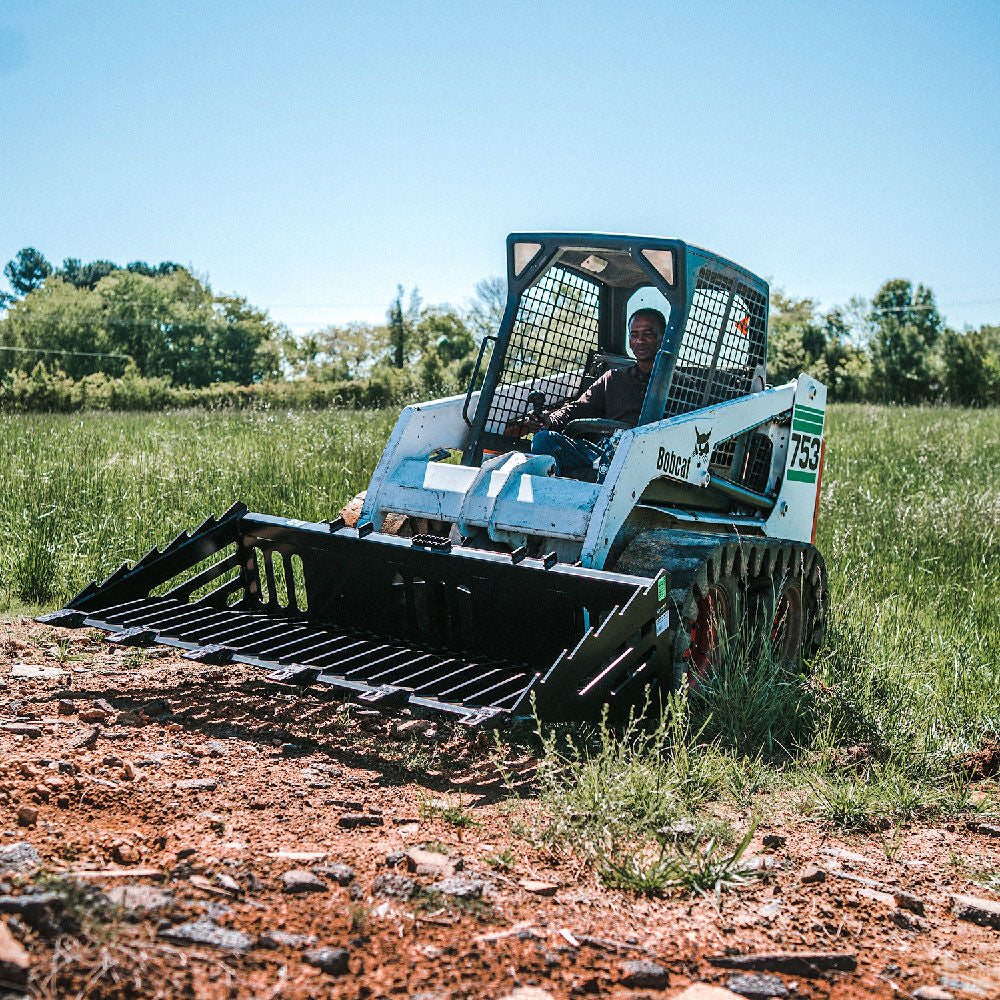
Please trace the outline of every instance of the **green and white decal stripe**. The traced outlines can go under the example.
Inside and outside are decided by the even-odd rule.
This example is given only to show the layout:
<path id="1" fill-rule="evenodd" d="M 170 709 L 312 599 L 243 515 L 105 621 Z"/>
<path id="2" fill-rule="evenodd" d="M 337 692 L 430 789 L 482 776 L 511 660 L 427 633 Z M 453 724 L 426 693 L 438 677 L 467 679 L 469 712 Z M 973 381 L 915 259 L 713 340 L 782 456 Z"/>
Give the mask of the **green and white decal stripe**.
<path id="1" fill-rule="evenodd" d="M 800 404 L 796 404 L 793 410 L 789 460 L 786 476 L 789 481 L 807 483 L 816 483 L 822 446 L 822 435 L 825 418 L 825 413 L 823 409 Z"/>
<path id="2" fill-rule="evenodd" d="M 824 410 L 804 405 L 796 405 L 794 409 L 792 426 L 794 430 L 810 434 L 822 435 L 824 422 Z"/>
<path id="3" fill-rule="evenodd" d="M 816 472 L 799 470 L 800 469 L 789 469 L 787 473 L 787 479 L 791 481 L 814 483 L 817 476 Z"/>

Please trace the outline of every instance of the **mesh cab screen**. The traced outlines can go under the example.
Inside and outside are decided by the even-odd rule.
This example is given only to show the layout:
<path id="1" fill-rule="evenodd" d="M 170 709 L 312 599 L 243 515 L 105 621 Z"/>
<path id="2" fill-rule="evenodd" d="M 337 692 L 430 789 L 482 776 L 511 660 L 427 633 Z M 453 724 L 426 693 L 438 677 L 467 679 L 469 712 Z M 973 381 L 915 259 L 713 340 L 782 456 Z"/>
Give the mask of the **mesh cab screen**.
<path id="1" fill-rule="evenodd" d="M 527 396 L 534 389 L 544 390 L 547 404 L 549 408 L 579 393 L 588 359 L 598 346 L 599 293 L 597 284 L 557 266 L 552 266 L 522 295 L 484 429 L 488 433 L 502 434 L 507 424 L 525 414 L 528 409 Z"/>
<path id="2" fill-rule="evenodd" d="M 756 367 L 764 364 L 766 343 L 766 301 L 761 291 L 737 277 L 724 274 L 704 264 L 699 270 L 685 329 L 679 350 L 664 415 L 673 416 L 748 394 Z"/>

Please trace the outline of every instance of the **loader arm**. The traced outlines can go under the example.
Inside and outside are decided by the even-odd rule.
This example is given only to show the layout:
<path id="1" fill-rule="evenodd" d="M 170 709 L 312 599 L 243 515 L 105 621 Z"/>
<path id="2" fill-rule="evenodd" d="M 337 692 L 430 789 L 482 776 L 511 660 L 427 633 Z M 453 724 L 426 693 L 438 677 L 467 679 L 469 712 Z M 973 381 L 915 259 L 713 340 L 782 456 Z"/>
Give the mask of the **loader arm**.
<path id="1" fill-rule="evenodd" d="M 804 374 L 793 382 L 623 432 L 600 495 L 596 500 L 581 551 L 581 565 L 597 568 L 602 567 L 626 519 L 654 481 L 662 478 L 722 493 L 755 513 L 737 518 L 719 514 L 719 522 L 772 537 L 801 541 L 811 541 L 818 488 L 818 460 L 822 452 L 823 417 L 826 403 L 826 386 Z M 785 440 L 776 451 L 779 473 L 775 490 L 757 495 L 709 471 L 713 450 L 725 442 L 784 415 L 789 417 L 796 440 Z"/>

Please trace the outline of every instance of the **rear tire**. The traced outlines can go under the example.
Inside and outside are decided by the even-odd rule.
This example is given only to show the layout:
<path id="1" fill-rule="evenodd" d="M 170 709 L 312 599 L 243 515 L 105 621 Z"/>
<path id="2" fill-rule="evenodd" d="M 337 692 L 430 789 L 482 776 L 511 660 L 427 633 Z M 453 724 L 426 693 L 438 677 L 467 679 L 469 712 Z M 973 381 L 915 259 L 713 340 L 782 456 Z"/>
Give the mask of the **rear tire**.
<path id="1" fill-rule="evenodd" d="M 750 618 L 753 644 L 759 649 L 763 646 L 768 649 L 776 665 L 788 671 L 801 670 L 804 661 L 810 658 L 818 649 L 823 637 L 828 600 L 825 576 L 820 564 L 811 568 L 791 563 L 771 579 L 760 581 L 753 589 L 750 600 Z"/>
<path id="2" fill-rule="evenodd" d="M 697 599 L 697 613 L 690 626 L 690 644 L 685 652 L 687 685 L 693 689 L 703 687 L 724 671 L 732 642 L 738 635 L 745 605 L 743 582 L 733 574 L 729 574 L 710 584 Z"/>

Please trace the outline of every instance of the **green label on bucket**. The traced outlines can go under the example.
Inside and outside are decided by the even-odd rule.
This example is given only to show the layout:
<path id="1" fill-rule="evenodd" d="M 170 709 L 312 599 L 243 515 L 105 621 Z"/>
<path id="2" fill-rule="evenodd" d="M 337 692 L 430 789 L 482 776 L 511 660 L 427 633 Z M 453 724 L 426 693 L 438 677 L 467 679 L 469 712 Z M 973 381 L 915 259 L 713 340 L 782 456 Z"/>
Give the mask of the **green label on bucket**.
<path id="1" fill-rule="evenodd" d="M 665 600 L 666 596 L 666 581 L 664 577 L 661 577 L 658 581 L 658 600 L 661 601 Z"/>

